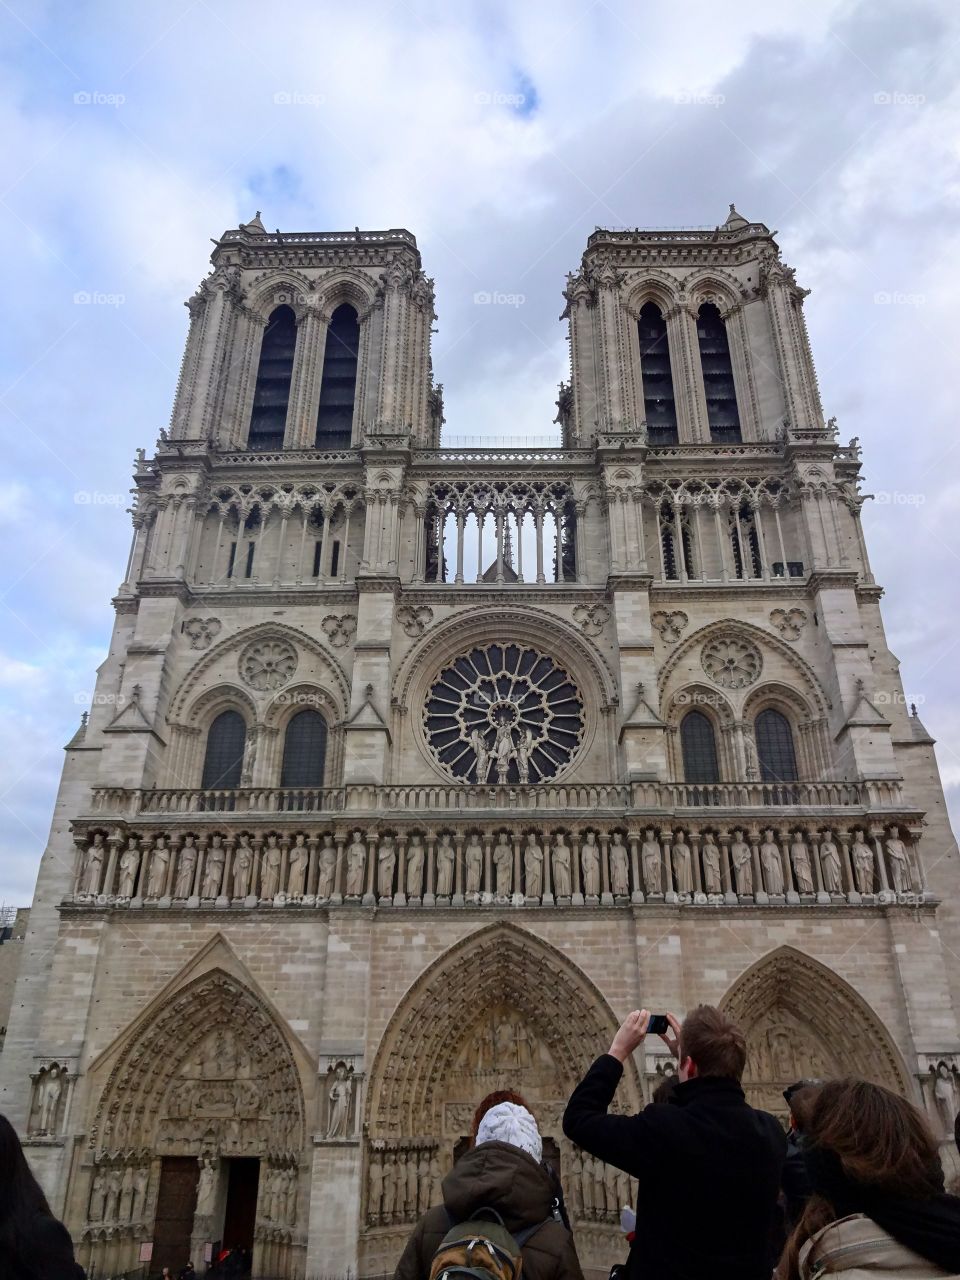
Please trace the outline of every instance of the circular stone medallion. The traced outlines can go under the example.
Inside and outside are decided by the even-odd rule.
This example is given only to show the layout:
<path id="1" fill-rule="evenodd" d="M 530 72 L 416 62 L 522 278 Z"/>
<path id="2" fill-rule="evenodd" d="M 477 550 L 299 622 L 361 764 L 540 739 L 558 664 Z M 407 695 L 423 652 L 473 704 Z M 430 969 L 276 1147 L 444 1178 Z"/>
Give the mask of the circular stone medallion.
<path id="1" fill-rule="evenodd" d="M 762 669 L 762 657 L 759 650 L 752 644 L 737 637 L 720 637 L 706 642 L 701 654 L 701 664 L 707 675 L 719 686 L 729 688 L 743 688 L 755 682 L 760 676 Z"/>
<path id="2" fill-rule="evenodd" d="M 241 652 L 238 662 L 238 672 L 247 685 L 256 690 L 263 691 L 277 689 L 287 682 L 296 671 L 298 660 L 296 651 L 291 644 L 283 640 L 265 640 L 253 642 Z"/>

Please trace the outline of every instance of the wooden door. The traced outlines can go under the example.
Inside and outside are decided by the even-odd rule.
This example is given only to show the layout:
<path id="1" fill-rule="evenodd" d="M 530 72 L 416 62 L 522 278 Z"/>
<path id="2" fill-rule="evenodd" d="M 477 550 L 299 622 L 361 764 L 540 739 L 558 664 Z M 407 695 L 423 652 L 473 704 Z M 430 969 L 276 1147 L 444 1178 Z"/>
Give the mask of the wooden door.
<path id="1" fill-rule="evenodd" d="M 190 1242 L 196 1205 L 199 1174 L 199 1165 L 195 1157 L 163 1157 L 154 1230 L 154 1247 L 150 1270 L 150 1275 L 159 1275 L 165 1265 L 175 1274 L 190 1260 Z M 202 1267 L 202 1259 L 191 1259 L 198 1270 Z"/>

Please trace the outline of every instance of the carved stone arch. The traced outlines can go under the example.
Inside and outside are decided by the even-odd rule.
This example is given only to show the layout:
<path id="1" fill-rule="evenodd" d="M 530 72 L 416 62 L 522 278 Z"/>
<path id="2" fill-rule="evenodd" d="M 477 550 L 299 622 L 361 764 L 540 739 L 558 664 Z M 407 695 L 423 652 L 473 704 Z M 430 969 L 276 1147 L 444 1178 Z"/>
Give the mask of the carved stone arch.
<path id="1" fill-rule="evenodd" d="M 717 305 L 722 314 L 728 309 L 741 303 L 745 297 L 745 290 L 738 279 L 718 266 L 693 271 L 680 282 L 680 289 L 686 295 L 691 312 L 695 315 L 702 304 L 708 302 Z"/>
<path id="2" fill-rule="evenodd" d="M 654 302 L 660 309 L 664 317 L 680 301 L 681 289 L 678 280 L 664 271 L 653 269 L 644 272 L 643 278 L 632 285 L 623 302 L 624 308 L 635 320 L 639 319 L 640 310 L 649 301 Z"/>
<path id="3" fill-rule="evenodd" d="M 433 961 L 401 999 L 383 1035 L 372 1069 L 367 1102 L 367 1131 L 372 1138 L 443 1137 L 453 1141 L 482 1095 L 496 1088 L 512 1087 L 528 1098 L 544 1130 L 559 1132 L 559 1119 L 567 1096 L 598 1052 L 610 1039 L 619 1024 L 602 994 L 569 957 L 536 936 L 507 922 L 481 928 Z M 527 1045 L 536 1044 L 536 1062 L 518 1047 L 516 1064 L 497 1066 L 496 1027 L 491 1061 L 471 1057 L 486 1020 L 499 1015 L 525 1027 Z M 617 1104 L 633 1111 L 640 1105 L 639 1081 L 631 1064 Z M 544 991 L 543 973 L 551 974 L 550 993 Z M 452 1119 L 443 1109 L 458 1106 Z"/>
<path id="4" fill-rule="evenodd" d="M 797 689 L 777 681 L 763 681 L 751 689 L 744 702 L 743 711 L 743 718 L 752 722 L 758 713 L 768 707 L 781 711 L 795 727 L 816 715 L 816 708 L 812 707 L 808 699 Z"/>
<path id="5" fill-rule="evenodd" d="M 721 1007 L 744 1031 L 749 1049 L 744 1084 L 749 1099 L 758 1106 L 785 1116 L 787 1110 L 781 1090 L 797 1079 L 852 1075 L 866 1078 L 913 1099 L 917 1094 L 902 1056 L 889 1032 L 861 995 L 838 974 L 814 958 L 786 944 L 764 956 L 736 980 L 721 1001 Z"/>
<path id="6" fill-rule="evenodd" d="M 361 272 L 346 268 L 342 268 L 321 277 L 314 284 L 318 307 L 324 320 L 328 323 L 337 307 L 345 303 L 351 305 L 356 310 L 361 326 L 370 309 L 376 302 L 376 291 L 372 282 Z"/>
<path id="7" fill-rule="evenodd" d="M 664 705 L 660 715 L 670 730 L 668 743 L 670 775 L 678 781 L 685 781 L 681 735 L 681 722 L 690 711 L 699 711 L 712 725 L 720 780 L 736 776 L 736 764 L 730 745 L 729 738 L 736 719 L 731 703 L 721 692 L 704 682 L 691 680 L 674 691 Z"/>
<path id="8" fill-rule="evenodd" d="M 249 694 L 236 683 L 224 682 L 217 684 L 200 695 L 190 707 L 184 722 L 190 727 L 204 732 L 223 710 L 237 710 L 243 715 L 248 731 L 257 724 L 257 708 Z"/>
<path id="9" fill-rule="evenodd" d="M 298 323 L 302 320 L 306 306 L 306 299 L 313 289 L 313 282 L 302 273 L 288 268 L 279 268 L 262 273 L 252 282 L 247 292 L 246 302 L 251 311 L 266 321 L 274 309 L 281 305 L 289 305 L 294 312 Z"/>

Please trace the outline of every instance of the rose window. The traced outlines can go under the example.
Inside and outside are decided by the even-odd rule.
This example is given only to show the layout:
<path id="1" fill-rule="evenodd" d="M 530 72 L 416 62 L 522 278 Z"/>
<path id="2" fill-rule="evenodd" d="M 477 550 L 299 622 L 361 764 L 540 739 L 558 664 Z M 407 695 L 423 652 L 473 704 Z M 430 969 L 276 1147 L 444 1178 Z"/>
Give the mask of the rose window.
<path id="1" fill-rule="evenodd" d="M 720 686 L 733 689 L 746 687 L 757 680 L 762 671 L 762 658 L 758 649 L 748 642 L 736 637 L 711 639 L 704 647 L 701 656 L 701 663 L 706 674 Z"/>
<path id="2" fill-rule="evenodd" d="M 262 691 L 277 689 L 288 681 L 296 670 L 298 662 L 296 650 L 288 642 L 281 640 L 256 641 L 241 653 L 238 664 L 239 674 L 251 688 Z"/>
<path id="3" fill-rule="evenodd" d="M 583 736 L 583 699 L 569 675 L 552 658 L 526 646 L 493 644 L 472 649 L 443 670 L 433 684 L 423 712 L 426 738 L 438 762 L 451 776 L 471 782 L 535 783 L 554 777 L 572 758 Z"/>

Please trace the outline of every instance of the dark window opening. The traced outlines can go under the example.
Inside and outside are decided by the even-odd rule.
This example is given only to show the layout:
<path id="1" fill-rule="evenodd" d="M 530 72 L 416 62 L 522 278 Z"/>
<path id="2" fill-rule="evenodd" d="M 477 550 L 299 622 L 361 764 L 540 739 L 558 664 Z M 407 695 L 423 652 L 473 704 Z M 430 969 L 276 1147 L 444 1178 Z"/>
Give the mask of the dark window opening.
<path id="1" fill-rule="evenodd" d="M 296 343 L 296 321 L 293 310 L 288 306 L 284 305 L 277 308 L 270 317 L 263 335 L 248 441 L 249 450 L 265 451 L 283 448 L 287 412 Z"/>
<path id="2" fill-rule="evenodd" d="M 755 722 L 755 733 L 757 753 L 762 781 L 772 783 L 789 783 L 798 781 L 798 770 L 792 730 L 789 722 L 783 714 L 775 709 L 769 707 L 758 715 Z"/>
<path id="3" fill-rule="evenodd" d="M 312 710 L 304 710 L 295 714 L 288 723 L 285 735 L 280 785 L 285 788 L 308 787 L 319 787 L 323 785 L 327 734 L 326 722 L 321 714 Z"/>
<path id="4" fill-rule="evenodd" d="M 327 330 L 316 435 L 316 447 L 348 448 L 351 441 L 356 388 L 360 331 L 357 313 L 350 304 L 342 304 L 334 312 Z"/>
<path id="5" fill-rule="evenodd" d="M 248 542 L 244 577 L 249 578 L 252 576 L 255 550 L 255 542 L 251 540 Z"/>
<path id="6" fill-rule="evenodd" d="M 312 577 L 319 577 L 321 569 L 322 557 L 322 540 L 316 540 L 314 546 Z"/>
<path id="7" fill-rule="evenodd" d="M 741 441 L 741 431 L 726 327 L 716 306 L 706 302 L 699 308 L 697 327 L 709 427 L 712 441 L 737 443 Z"/>
<path id="8" fill-rule="evenodd" d="M 762 563 L 760 553 L 759 537 L 756 527 L 754 514 L 747 506 L 739 511 L 739 537 L 736 512 L 730 516 L 730 537 L 734 561 L 735 577 L 739 579 L 750 578 L 760 578 L 762 574 Z"/>
<path id="9" fill-rule="evenodd" d="M 644 402 L 644 412 L 650 446 L 677 444 L 678 439 L 675 397 L 670 361 L 666 323 L 659 308 L 652 302 L 647 302 L 641 309 L 638 323 L 641 373 Z"/>
<path id="10" fill-rule="evenodd" d="M 245 720 L 236 710 L 223 711 L 213 722 L 208 732 L 201 784 L 202 789 L 239 787 L 241 781 L 246 731 Z"/>
<path id="11" fill-rule="evenodd" d="M 778 561 L 773 563 L 773 576 L 778 577 L 802 577 L 804 574 L 804 569 L 803 562 L 786 562 L 786 576 L 784 572 L 784 562 Z"/>
<path id="12" fill-rule="evenodd" d="M 226 575 L 228 579 L 233 577 L 237 546 L 237 541 L 231 541 L 230 548 L 227 571 Z"/>
<path id="13" fill-rule="evenodd" d="M 681 746 L 685 781 L 689 783 L 704 784 L 719 782 L 719 770 L 714 728 L 709 718 L 703 712 L 692 710 L 685 715 L 680 725 Z"/>
<path id="14" fill-rule="evenodd" d="M 338 573 L 340 554 L 340 542 L 335 540 L 332 547 L 330 575 L 335 578 Z"/>
<path id="15" fill-rule="evenodd" d="M 681 576 L 681 569 L 688 579 L 695 577 L 692 543 L 689 525 L 685 517 L 681 517 L 680 530 L 680 554 L 678 555 L 676 535 L 676 523 L 674 515 L 661 516 L 660 530 L 663 553 L 664 577 L 669 580 L 679 580 Z"/>

